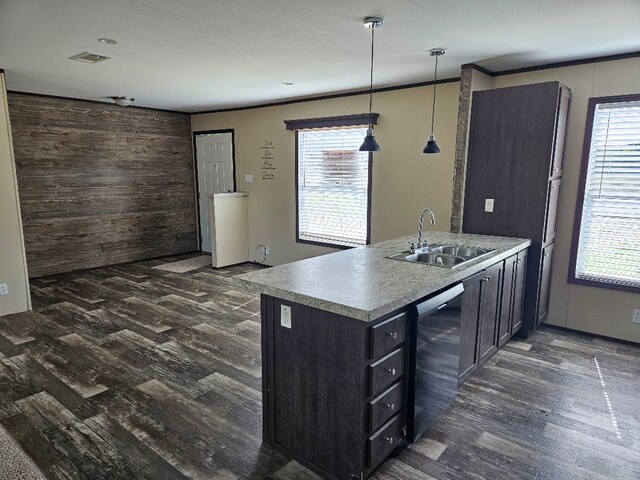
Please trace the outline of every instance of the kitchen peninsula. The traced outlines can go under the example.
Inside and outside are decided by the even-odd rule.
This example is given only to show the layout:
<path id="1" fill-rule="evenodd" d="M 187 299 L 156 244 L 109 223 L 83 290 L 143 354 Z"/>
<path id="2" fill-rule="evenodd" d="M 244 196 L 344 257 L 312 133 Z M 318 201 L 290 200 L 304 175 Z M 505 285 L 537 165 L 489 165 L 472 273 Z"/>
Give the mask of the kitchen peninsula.
<path id="1" fill-rule="evenodd" d="M 387 258 L 404 250 L 415 237 L 406 237 L 300 261 L 235 277 L 233 282 L 261 295 L 263 384 L 263 440 L 327 478 L 343 480 L 367 478 L 394 451 L 419 437 L 418 418 L 430 410 L 441 412 L 448 404 L 436 405 L 420 401 L 419 386 L 420 377 L 429 376 L 427 370 L 447 364 L 448 371 L 438 372 L 439 381 L 450 375 L 454 389 L 470 376 L 517 331 L 521 323 L 526 257 L 529 240 L 503 237 L 433 232 L 429 243 L 494 249 L 489 253 L 451 269 Z M 434 336 L 428 335 L 418 319 L 429 316 L 429 304 L 449 325 Z M 434 353 L 443 345 L 442 358 L 429 357 L 416 369 L 417 353 L 422 345 L 436 340 L 426 348 Z M 451 359 L 456 359 L 452 373 Z"/>

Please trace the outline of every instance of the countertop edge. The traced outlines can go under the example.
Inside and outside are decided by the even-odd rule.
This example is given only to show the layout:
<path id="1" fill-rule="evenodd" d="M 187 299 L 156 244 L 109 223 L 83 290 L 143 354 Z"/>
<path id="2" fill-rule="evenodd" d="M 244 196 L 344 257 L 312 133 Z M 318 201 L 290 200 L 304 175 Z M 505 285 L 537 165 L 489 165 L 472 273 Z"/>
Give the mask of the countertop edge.
<path id="1" fill-rule="evenodd" d="M 530 246 L 532 242 L 527 239 L 508 249 L 488 257 L 475 260 L 460 270 L 452 269 L 449 276 L 422 289 L 417 289 L 410 294 L 395 299 L 371 310 L 365 310 L 296 292 L 283 289 L 266 284 L 235 277 L 230 279 L 231 284 L 251 292 L 263 294 L 348 317 L 354 318 L 361 321 L 370 322 L 434 293 L 450 285 L 461 282 L 482 270 L 515 254 Z"/>

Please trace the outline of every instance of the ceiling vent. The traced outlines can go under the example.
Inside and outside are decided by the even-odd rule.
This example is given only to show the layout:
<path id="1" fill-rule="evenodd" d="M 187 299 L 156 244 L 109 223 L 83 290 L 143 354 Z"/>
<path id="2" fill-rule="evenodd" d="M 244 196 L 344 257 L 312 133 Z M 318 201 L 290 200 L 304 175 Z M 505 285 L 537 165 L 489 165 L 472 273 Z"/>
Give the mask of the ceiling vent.
<path id="1" fill-rule="evenodd" d="M 78 54 L 68 58 L 75 61 L 94 64 L 101 62 L 110 58 L 106 56 L 86 52 Z"/>

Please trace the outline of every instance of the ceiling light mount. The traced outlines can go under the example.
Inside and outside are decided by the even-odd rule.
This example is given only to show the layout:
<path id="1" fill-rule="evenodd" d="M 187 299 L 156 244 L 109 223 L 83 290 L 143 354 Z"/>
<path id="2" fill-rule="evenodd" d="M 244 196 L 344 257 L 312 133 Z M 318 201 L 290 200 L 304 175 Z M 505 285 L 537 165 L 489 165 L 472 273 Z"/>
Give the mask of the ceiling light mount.
<path id="1" fill-rule="evenodd" d="M 112 96 L 108 98 L 111 98 L 117 105 L 122 106 L 128 106 L 132 104 L 135 99 L 133 97 L 119 96 Z"/>
<path id="2" fill-rule="evenodd" d="M 373 29 L 376 28 L 381 27 L 383 24 L 383 17 L 377 16 L 368 16 L 363 19 L 363 23 L 364 27 Z"/>
<path id="3" fill-rule="evenodd" d="M 446 53 L 444 48 L 433 48 L 429 50 L 429 55 L 435 58 L 435 69 L 433 87 L 433 98 L 432 109 L 431 130 L 427 143 L 423 149 L 423 154 L 435 154 L 440 153 L 440 149 L 437 144 L 435 139 L 434 130 L 436 99 L 437 78 L 438 64 L 438 58 Z"/>
<path id="4" fill-rule="evenodd" d="M 375 29 L 381 27 L 383 23 L 383 18 L 378 16 L 368 16 L 363 19 L 363 25 L 367 28 L 371 29 L 371 46 L 370 69 L 369 109 L 369 123 L 366 135 L 363 142 L 359 148 L 359 151 L 366 151 L 371 152 L 380 150 L 380 147 L 375 138 L 372 127 L 372 107 L 373 85 L 374 52 L 374 33 Z"/>
<path id="5" fill-rule="evenodd" d="M 115 40 L 110 38 L 103 37 L 97 39 L 98 42 L 103 44 L 112 45 L 118 44 L 119 43 Z"/>

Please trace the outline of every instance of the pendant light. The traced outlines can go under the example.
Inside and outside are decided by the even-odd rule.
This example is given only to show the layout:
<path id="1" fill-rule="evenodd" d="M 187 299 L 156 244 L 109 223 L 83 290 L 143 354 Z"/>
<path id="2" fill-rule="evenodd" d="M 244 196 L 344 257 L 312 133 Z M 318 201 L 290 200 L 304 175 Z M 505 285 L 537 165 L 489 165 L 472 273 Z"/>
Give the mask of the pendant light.
<path id="1" fill-rule="evenodd" d="M 372 16 L 364 18 L 363 23 L 364 26 L 371 29 L 371 49 L 370 72 L 369 106 L 369 123 L 366 135 L 362 144 L 359 148 L 359 151 L 367 151 L 371 152 L 380 150 L 380 147 L 376 141 L 372 127 L 372 110 L 373 78 L 374 56 L 374 29 L 383 25 L 383 18 Z"/>
<path id="2" fill-rule="evenodd" d="M 437 78 L 438 60 L 439 56 L 444 55 L 446 49 L 442 48 L 432 48 L 429 52 L 432 57 L 435 57 L 435 71 L 433 87 L 433 103 L 432 108 L 431 131 L 426 145 L 423 150 L 423 154 L 435 154 L 440 153 L 440 149 L 437 145 L 434 134 L 435 106 L 436 108 L 436 96 Z"/>

